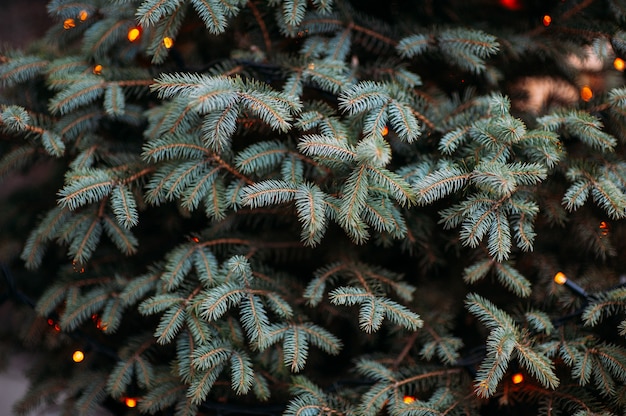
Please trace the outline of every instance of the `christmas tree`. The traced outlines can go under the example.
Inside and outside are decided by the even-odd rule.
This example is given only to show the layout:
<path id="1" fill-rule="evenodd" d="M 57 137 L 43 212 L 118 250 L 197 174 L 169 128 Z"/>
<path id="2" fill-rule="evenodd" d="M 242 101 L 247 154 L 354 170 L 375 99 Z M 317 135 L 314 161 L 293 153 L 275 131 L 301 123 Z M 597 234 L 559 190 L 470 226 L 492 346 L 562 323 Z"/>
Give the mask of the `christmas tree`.
<path id="1" fill-rule="evenodd" d="M 31 388 L 15 406 L 16 415 L 31 414 L 49 402 L 61 403 L 67 415 L 89 415 L 103 407 L 115 414 L 186 415 L 621 415 L 626 411 L 626 226 L 626 91 L 622 73 L 626 66 L 626 0 L 357 2 L 342 0 L 51 0 L 47 10 L 53 22 L 46 35 L 21 50 L 7 44 L 0 49 L 0 177 L 7 185 L 20 173 L 38 172 L 37 180 L 6 193 L 0 204 L 2 298 L 14 317 L 1 331 L 5 349 L 25 344 L 38 357 L 29 370 Z"/>

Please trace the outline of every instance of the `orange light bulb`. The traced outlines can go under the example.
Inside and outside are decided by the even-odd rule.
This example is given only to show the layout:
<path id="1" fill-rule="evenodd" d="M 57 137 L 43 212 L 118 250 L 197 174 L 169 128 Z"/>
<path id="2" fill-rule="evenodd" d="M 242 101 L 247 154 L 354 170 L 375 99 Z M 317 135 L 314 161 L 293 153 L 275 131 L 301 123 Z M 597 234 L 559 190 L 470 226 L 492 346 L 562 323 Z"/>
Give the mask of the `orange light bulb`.
<path id="1" fill-rule="evenodd" d="M 626 69 L 626 62 L 621 58 L 618 57 L 614 59 L 613 65 L 616 70 L 622 72 Z"/>
<path id="2" fill-rule="evenodd" d="M 551 22 L 552 24 L 552 19 L 550 15 L 544 15 L 542 21 L 543 25 L 546 27 L 550 26 Z"/>
<path id="3" fill-rule="evenodd" d="M 74 19 L 70 18 L 66 19 L 65 19 L 63 23 L 63 27 L 66 31 L 67 30 L 74 28 L 76 25 Z"/>
<path id="4" fill-rule="evenodd" d="M 567 279 L 566 275 L 562 272 L 557 272 L 554 277 L 554 282 L 560 285 L 564 285 L 567 281 Z"/>
<path id="5" fill-rule="evenodd" d="M 100 75 L 102 73 L 103 67 L 102 65 L 98 64 L 94 66 L 92 72 L 96 75 Z M 84 269 L 83 270 L 84 272 Z"/>
<path id="6" fill-rule="evenodd" d="M 608 222 L 604 221 L 601 221 L 599 227 L 600 231 L 602 236 L 606 236 L 608 235 L 610 230 L 610 226 Z"/>
<path id="7" fill-rule="evenodd" d="M 593 92 L 589 86 L 583 86 L 580 91 L 580 96 L 582 100 L 586 102 L 590 101 L 593 96 Z"/>
<path id="8" fill-rule="evenodd" d="M 412 403 L 416 401 L 416 398 L 412 396 L 406 395 L 403 398 L 403 403 L 408 404 Z"/>
<path id="9" fill-rule="evenodd" d="M 79 363 L 83 361 L 85 357 L 85 356 L 84 352 L 80 350 L 76 350 L 72 355 L 72 360 L 77 363 Z"/>
<path id="10" fill-rule="evenodd" d="M 387 136 L 389 132 L 389 128 L 386 126 L 385 125 L 381 132 L 382 136 Z"/>
<path id="11" fill-rule="evenodd" d="M 81 10 L 78 16 L 80 21 L 85 21 L 88 17 L 89 15 L 87 11 L 85 10 Z"/>
<path id="12" fill-rule="evenodd" d="M 131 42 L 133 42 L 139 39 L 141 35 L 141 29 L 138 27 L 134 27 L 130 29 L 127 34 L 127 39 Z"/>
<path id="13" fill-rule="evenodd" d="M 137 406 L 137 400 L 136 398 L 128 397 L 124 399 L 125 405 L 130 408 L 133 408 Z"/>
<path id="14" fill-rule="evenodd" d="M 107 327 L 102 321 L 103 320 L 99 319 L 96 322 L 96 328 L 103 331 L 106 331 Z"/>
<path id="15" fill-rule="evenodd" d="M 164 39 L 163 37 L 163 42 L 164 46 L 168 49 L 172 48 L 173 44 L 174 44 L 174 40 L 170 37 L 165 37 Z"/>
<path id="16" fill-rule="evenodd" d="M 524 377 L 522 373 L 517 373 L 512 376 L 511 380 L 513 384 L 519 384 L 523 382 L 524 381 Z"/>

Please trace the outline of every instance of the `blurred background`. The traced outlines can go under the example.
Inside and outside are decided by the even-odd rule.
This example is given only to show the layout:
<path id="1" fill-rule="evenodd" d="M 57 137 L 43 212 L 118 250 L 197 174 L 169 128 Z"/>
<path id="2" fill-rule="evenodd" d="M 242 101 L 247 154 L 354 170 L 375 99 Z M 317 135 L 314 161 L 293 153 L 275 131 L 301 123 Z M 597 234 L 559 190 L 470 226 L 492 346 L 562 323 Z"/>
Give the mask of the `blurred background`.
<path id="1" fill-rule="evenodd" d="M 21 48 L 40 37 L 45 33 L 50 24 L 46 9 L 47 0 L 0 0 L 0 50 L 8 48 Z M 33 356 L 16 351 L 13 353 L 0 359 L 0 416 L 7 416 L 12 414 L 11 409 L 14 401 L 21 397 L 28 387 L 28 383 L 25 376 L 25 372 Z M 20 188 L 32 178 L 25 176 L 15 176 L 3 182 L 0 188 L 0 200 L 4 199 L 15 190 Z M 0 305 L 0 322 L 6 324 L 13 321 L 11 314 L 12 310 L 11 305 L 6 302 Z M 57 411 L 53 406 L 34 414 L 41 416 L 56 415 Z M 0 228 L 0 240 L 2 240 L 2 232 Z"/>

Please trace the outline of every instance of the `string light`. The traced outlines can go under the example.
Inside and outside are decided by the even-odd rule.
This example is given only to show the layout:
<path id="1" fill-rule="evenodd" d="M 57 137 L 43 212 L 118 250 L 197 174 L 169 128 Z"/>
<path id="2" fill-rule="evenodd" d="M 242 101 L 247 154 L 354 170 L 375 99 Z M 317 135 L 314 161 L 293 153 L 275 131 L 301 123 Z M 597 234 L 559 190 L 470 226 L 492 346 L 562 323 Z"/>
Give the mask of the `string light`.
<path id="1" fill-rule="evenodd" d="M 92 320 L 94 321 L 96 328 L 102 331 L 106 331 L 107 329 L 107 325 L 103 323 L 101 318 L 96 314 L 93 314 L 92 316 Z"/>
<path id="2" fill-rule="evenodd" d="M 626 68 L 626 62 L 621 58 L 618 57 L 614 59 L 613 64 L 614 68 L 618 71 L 623 72 Z"/>
<path id="3" fill-rule="evenodd" d="M 389 128 L 387 126 L 383 126 L 385 127 L 383 128 L 381 133 L 383 137 L 387 136 L 389 132 Z"/>
<path id="4" fill-rule="evenodd" d="M 86 269 L 75 260 L 73 260 L 72 263 L 73 268 L 76 273 L 84 273 Z M 94 73 L 96 73 L 95 70 L 98 65 L 97 64 L 95 68 L 94 66 Z M 99 71 L 101 71 L 102 67 L 100 64 L 100 68 Z"/>
<path id="5" fill-rule="evenodd" d="M 83 361 L 85 357 L 85 356 L 84 352 L 80 350 L 75 350 L 72 355 L 72 359 L 75 363 L 79 363 Z"/>
<path id="6" fill-rule="evenodd" d="M 131 397 L 126 397 L 124 400 L 125 405 L 130 408 L 134 408 L 137 406 L 138 402 L 139 401 L 135 398 Z"/>
<path id="7" fill-rule="evenodd" d="M 593 96 L 593 92 L 590 87 L 585 85 L 585 86 L 582 87 L 580 91 L 580 96 L 582 100 L 586 102 L 590 101 Z"/>
<path id="8" fill-rule="evenodd" d="M 601 235 L 604 237 L 608 235 L 610 231 L 610 227 L 609 223 L 605 221 L 601 221 L 599 227 Z"/>
<path id="9" fill-rule="evenodd" d="M 563 272 L 557 272 L 554 277 L 554 281 L 559 284 L 568 286 L 568 283 L 577 286 L 568 280 L 566 276 Z M 120 360 L 114 351 L 110 350 L 102 345 L 96 344 L 100 353 L 103 353 L 111 357 Z M 122 400 L 126 406 L 130 408 L 135 408 L 138 404 L 138 398 L 132 397 L 126 397 Z M 34 307 L 35 302 L 30 299 L 19 291 L 15 291 L 16 296 L 24 302 Z M 520 384 L 524 379 L 524 374 L 517 373 L 512 376 L 511 381 L 514 384 Z M 460 359 L 456 364 L 460 366 L 466 366 L 470 363 L 475 363 L 478 361 L 465 359 Z M 406 395 L 402 398 L 404 404 L 409 404 L 418 400 L 412 396 Z M 53 318 L 47 318 L 48 325 L 53 326 L 55 330 L 60 331 L 60 327 Z M 5 277 L 9 283 L 13 280 L 5 269 Z M 78 330 L 74 330 L 74 335 L 78 337 L 83 337 L 82 333 Z M 567 316 L 566 319 L 570 319 L 575 316 L 579 316 L 580 313 Z M 212 408 L 209 403 L 204 402 L 203 407 L 208 408 Z M 556 321 L 555 325 L 561 325 L 565 320 Z M 97 320 L 99 315 L 93 314 L 92 319 Z M 82 353 L 84 358 L 84 352 L 76 350 L 73 354 Z M 580 290 L 587 296 L 582 287 Z M 94 344 L 93 340 L 89 340 L 90 343 Z M 73 355 L 74 362 L 75 360 Z"/>
<path id="10" fill-rule="evenodd" d="M 552 19 L 550 15 L 544 15 L 542 21 L 543 25 L 546 27 L 550 26 L 551 22 L 552 24 Z"/>
<path id="11" fill-rule="evenodd" d="M 403 403 L 408 404 L 412 403 L 416 401 L 416 398 L 412 396 L 406 395 L 403 398 Z"/>
<path id="12" fill-rule="evenodd" d="M 59 332 L 61 331 L 60 325 L 51 318 L 48 318 L 47 320 L 47 324 L 52 327 L 54 331 Z"/>
<path id="13" fill-rule="evenodd" d="M 76 26 L 75 22 L 73 18 L 67 18 L 69 19 L 65 19 L 63 23 L 63 27 L 66 31 L 67 30 L 74 28 Z"/>
<path id="14" fill-rule="evenodd" d="M 103 68 L 103 66 L 99 64 L 98 64 L 93 67 L 93 71 L 92 72 L 96 75 L 101 75 Z M 85 270 L 83 269 L 82 269 L 83 271 Z"/>
<path id="15" fill-rule="evenodd" d="M 554 277 L 555 284 L 556 283 L 560 285 L 564 285 L 567 281 L 567 278 L 565 274 L 562 272 L 557 272 Z"/>
<path id="16" fill-rule="evenodd" d="M 89 15 L 87 11 L 85 10 L 81 10 L 78 16 L 80 21 L 85 21 L 88 17 Z"/>
<path id="17" fill-rule="evenodd" d="M 513 11 L 521 10 L 523 7 L 523 5 L 520 0 L 500 0 L 499 3 L 502 7 L 506 8 Z"/>
<path id="18" fill-rule="evenodd" d="M 165 48 L 169 49 L 172 48 L 173 44 L 174 44 L 174 40 L 170 37 L 164 37 L 163 39 L 163 43 L 165 47 Z"/>
<path id="19" fill-rule="evenodd" d="M 131 42 L 133 42 L 139 39 L 141 35 L 141 29 L 138 27 L 133 27 L 128 31 L 127 35 L 127 39 Z"/>
<path id="20" fill-rule="evenodd" d="M 575 294 L 582 298 L 587 299 L 588 295 L 585 290 L 574 282 L 567 278 L 567 276 L 562 272 L 557 272 L 554 277 L 554 282 L 558 284 L 566 287 Z"/>

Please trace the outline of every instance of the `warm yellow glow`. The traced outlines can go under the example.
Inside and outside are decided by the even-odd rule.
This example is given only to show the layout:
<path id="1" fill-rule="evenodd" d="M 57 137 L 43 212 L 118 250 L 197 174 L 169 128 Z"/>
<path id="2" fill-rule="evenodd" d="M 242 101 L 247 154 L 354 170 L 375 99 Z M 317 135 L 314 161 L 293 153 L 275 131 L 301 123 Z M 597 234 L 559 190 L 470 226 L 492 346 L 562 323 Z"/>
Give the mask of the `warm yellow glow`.
<path id="1" fill-rule="evenodd" d="M 89 15 L 87 11 L 85 10 L 81 10 L 78 16 L 79 18 L 79 20 L 84 21 L 88 18 Z"/>
<path id="2" fill-rule="evenodd" d="M 386 126 L 385 126 L 382 131 L 382 136 L 384 136 L 388 135 L 389 131 L 388 127 Z"/>
<path id="3" fill-rule="evenodd" d="M 127 38 L 130 42 L 133 42 L 140 38 L 141 33 L 141 30 L 137 27 L 133 27 L 128 31 Z"/>
<path id="4" fill-rule="evenodd" d="M 79 363 L 83 361 L 85 357 L 84 352 L 80 350 L 75 350 L 72 356 L 72 360 L 77 363 Z"/>
<path id="5" fill-rule="evenodd" d="M 415 397 L 406 395 L 406 396 L 403 397 L 403 403 L 408 404 L 412 403 L 416 401 L 416 399 Z"/>
<path id="6" fill-rule="evenodd" d="M 619 71 L 622 72 L 626 69 L 626 63 L 622 58 L 616 57 L 613 63 L 614 68 Z"/>
<path id="7" fill-rule="evenodd" d="M 63 23 L 63 28 L 66 30 L 73 28 L 76 26 L 74 19 L 70 18 L 66 19 L 65 19 Z"/>
<path id="8" fill-rule="evenodd" d="M 583 86 L 580 91 L 580 96 L 583 101 L 588 102 L 593 96 L 593 92 L 589 86 Z"/>
<path id="9" fill-rule="evenodd" d="M 164 39 L 163 37 L 163 43 L 166 48 L 169 49 L 173 46 L 174 42 L 174 40 L 173 39 L 169 37 L 165 37 Z"/>
<path id="10" fill-rule="evenodd" d="M 96 328 L 102 331 L 106 331 L 107 327 L 102 321 L 103 320 L 99 319 L 96 322 Z"/>
<path id="11" fill-rule="evenodd" d="M 515 384 L 519 384 L 523 382 L 524 381 L 524 377 L 522 373 L 517 373 L 512 376 L 512 383 Z"/>
<path id="12" fill-rule="evenodd" d="M 103 66 L 99 64 L 98 64 L 93 67 L 93 73 L 97 75 L 100 75 L 102 72 Z"/>
<path id="13" fill-rule="evenodd" d="M 554 282 L 560 285 L 562 285 L 566 283 L 567 281 L 567 279 L 566 275 L 562 272 L 557 272 L 554 277 Z"/>
<path id="14" fill-rule="evenodd" d="M 128 397 L 126 398 L 125 399 L 125 405 L 130 408 L 133 408 L 137 406 L 137 400 L 136 398 Z"/>
<path id="15" fill-rule="evenodd" d="M 551 24 L 552 20 L 552 19 L 550 15 L 544 15 L 542 21 L 543 25 L 547 27 Z"/>

